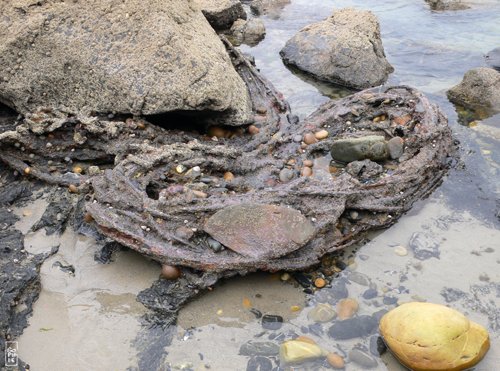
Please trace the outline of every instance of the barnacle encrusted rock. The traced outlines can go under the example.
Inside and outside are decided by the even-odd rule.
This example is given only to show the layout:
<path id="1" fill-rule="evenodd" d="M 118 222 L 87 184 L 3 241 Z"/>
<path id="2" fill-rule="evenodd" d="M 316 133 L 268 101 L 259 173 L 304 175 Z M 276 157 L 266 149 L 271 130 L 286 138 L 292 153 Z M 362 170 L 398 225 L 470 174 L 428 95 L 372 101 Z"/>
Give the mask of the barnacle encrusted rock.
<path id="1" fill-rule="evenodd" d="M 28 0 L 0 0 L 0 101 L 24 114 L 35 112 L 40 106 L 75 113 L 131 113 L 137 115 L 148 115 L 174 111 L 200 111 L 214 113 L 221 124 L 240 125 L 248 119 L 250 112 L 249 99 L 245 85 L 234 69 L 222 43 L 193 0 L 151 0 L 146 2 L 139 0 L 111 0 L 107 1 L 93 0 L 73 2 L 53 0 L 36 2 Z"/>
<path id="2" fill-rule="evenodd" d="M 380 324 L 380 331 L 387 345 L 394 354 L 404 365 L 413 370 L 420 371 L 439 370 L 454 371 L 467 369 L 478 363 L 484 356 L 488 350 L 490 345 L 488 332 L 480 325 L 471 321 L 459 312 L 446 306 L 430 303 L 413 302 L 404 304 L 390 311 L 382 317 Z"/>

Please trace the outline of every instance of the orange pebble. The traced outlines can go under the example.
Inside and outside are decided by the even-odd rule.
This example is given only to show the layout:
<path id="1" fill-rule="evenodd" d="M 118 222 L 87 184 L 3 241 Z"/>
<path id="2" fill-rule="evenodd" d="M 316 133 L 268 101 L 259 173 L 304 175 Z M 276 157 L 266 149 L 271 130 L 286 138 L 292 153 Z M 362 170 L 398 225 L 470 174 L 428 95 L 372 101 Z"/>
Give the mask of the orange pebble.
<path id="1" fill-rule="evenodd" d="M 322 288 L 325 287 L 326 283 L 326 281 L 322 278 L 318 278 L 314 281 L 314 285 L 318 288 Z"/>

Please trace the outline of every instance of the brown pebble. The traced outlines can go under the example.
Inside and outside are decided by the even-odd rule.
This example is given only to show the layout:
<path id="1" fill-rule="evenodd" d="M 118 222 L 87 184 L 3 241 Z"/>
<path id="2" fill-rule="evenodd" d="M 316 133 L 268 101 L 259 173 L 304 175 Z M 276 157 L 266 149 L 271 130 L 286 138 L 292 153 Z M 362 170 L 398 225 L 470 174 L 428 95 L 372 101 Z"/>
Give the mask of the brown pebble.
<path id="1" fill-rule="evenodd" d="M 78 187 L 76 185 L 72 184 L 70 184 L 68 188 L 68 191 L 71 193 L 79 193 Z"/>
<path id="2" fill-rule="evenodd" d="M 86 223 L 90 223 L 94 220 L 91 214 L 89 213 L 85 213 L 84 216 L 84 220 Z"/>
<path id="3" fill-rule="evenodd" d="M 77 174 L 81 174 L 83 171 L 83 169 L 79 166 L 74 166 L 73 168 L 73 172 Z"/>
<path id="4" fill-rule="evenodd" d="M 146 127 L 145 123 L 143 121 L 139 121 L 137 124 L 137 128 L 141 130 L 144 130 Z"/>
<path id="5" fill-rule="evenodd" d="M 314 134 L 310 133 L 306 133 L 303 138 L 304 143 L 308 145 L 313 144 L 317 142 L 317 140 Z"/>
<path id="6" fill-rule="evenodd" d="M 220 127 L 216 126 L 213 126 L 208 129 L 208 134 L 210 137 L 225 138 L 227 135 L 228 137 L 228 132 L 224 129 Z"/>
<path id="7" fill-rule="evenodd" d="M 339 301 L 337 305 L 337 309 L 338 319 L 342 320 L 350 318 L 358 311 L 359 307 L 358 302 L 354 299 L 350 298 L 346 298 Z"/>
<path id="8" fill-rule="evenodd" d="M 234 178 L 235 178 L 233 173 L 228 171 L 224 173 L 223 177 L 226 182 L 230 182 L 234 180 Z"/>
<path id="9" fill-rule="evenodd" d="M 312 344 L 316 344 L 316 341 L 309 337 L 303 335 L 299 336 L 294 340 L 307 343 Z"/>
<path id="10" fill-rule="evenodd" d="M 324 139 L 328 137 L 329 133 L 327 130 L 321 130 L 317 132 L 314 135 L 316 139 L 320 140 Z"/>
<path id="11" fill-rule="evenodd" d="M 194 195 L 198 198 L 206 198 L 208 197 L 207 193 L 201 191 L 195 190 L 192 191 Z"/>
<path id="12" fill-rule="evenodd" d="M 255 135 L 259 133 L 260 131 L 260 129 L 254 125 L 250 125 L 248 128 L 248 133 L 252 135 Z"/>
<path id="13" fill-rule="evenodd" d="M 304 166 L 309 167 L 313 167 L 313 161 L 311 160 L 304 160 L 303 163 Z"/>
<path id="14" fill-rule="evenodd" d="M 31 169 L 30 167 L 26 167 L 24 170 L 24 174 L 29 175 L 31 173 Z"/>
<path id="15" fill-rule="evenodd" d="M 311 176 L 313 173 L 312 169 L 309 167 L 306 166 L 302 168 L 301 173 L 302 176 Z"/>
<path id="16" fill-rule="evenodd" d="M 170 280 L 174 280 L 178 279 L 181 275 L 181 272 L 179 268 L 175 266 L 166 265 L 162 265 L 162 269 L 161 274 L 164 279 Z"/>
<path id="17" fill-rule="evenodd" d="M 331 366 L 336 369 L 341 369 L 345 367 L 345 363 L 343 358 L 339 355 L 335 353 L 328 353 L 326 357 L 327 361 L 329 364 Z"/>
<path id="18" fill-rule="evenodd" d="M 257 107 L 256 109 L 256 113 L 261 114 L 265 114 L 267 113 L 267 109 L 264 107 Z"/>
<path id="19" fill-rule="evenodd" d="M 321 288 L 325 287 L 326 283 L 326 281 L 322 278 L 317 278 L 316 280 L 315 278 L 314 284 L 317 288 Z"/>

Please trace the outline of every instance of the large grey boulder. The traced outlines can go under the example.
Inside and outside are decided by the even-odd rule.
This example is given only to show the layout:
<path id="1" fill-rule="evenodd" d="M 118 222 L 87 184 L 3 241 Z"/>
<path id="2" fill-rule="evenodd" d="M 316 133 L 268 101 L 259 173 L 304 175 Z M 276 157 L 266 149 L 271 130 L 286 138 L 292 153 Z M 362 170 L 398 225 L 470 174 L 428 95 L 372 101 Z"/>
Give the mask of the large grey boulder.
<path id="1" fill-rule="evenodd" d="M 497 70 L 498 71 L 500 71 L 500 47 L 498 47 L 490 51 L 485 55 L 486 63 L 491 67 Z"/>
<path id="2" fill-rule="evenodd" d="M 382 44 L 378 20 L 372 12 L 348 8 L 333 12 L 332 16 L 323 21 L 306 26 L 288 41 L 280 53 L 285 63 L 293 65 L 304 71 L 312 74 L 320 79 L 341 85 L 358 89 L 380 85 L 386 81 L 393 68 L 386 59 Z"/>
<path id="3" fill-rule="evenodd" d="M 460 0 L 425 0 L 429 5 L 432 10 L 440 11 L 451 10 L 462 10 L 470 8 L 469 6 Z"/>
<path id="4" fill-rule="evenodd" d="M 205 16 L 214 29 L 220 30 L 229 29 L 237 19 L 246 19 L 246 14 L 243 8 L 242 3 L 238 0 L 196 0 Z"/>
<path id="5" fill-rule="evenodd" d="M 279 17 L 280 13 L 286 5 L 290 4 L 290 0 L 252 0 L 250 7 L 253 13 L 257 15 L 264 15 L 266 14 L 272 17 Z"/>
<path id="6" fill-rule="evenodd" d="M 500 73 L 493 68 L 479 67 L 470 70 L 466 72 L 462 81 L 457 85 L 448 90 L 447 94 L 450 101 L 461 105 L 468 108 L 486 107 L 496 112 L 500 112 Z"/>
<path id="7" fill-rule="evenodd" d="M 5 0 L 0 3 L 0 101 L 22 113 L 33 111 L 40 106 L 72 112 L 110 112 L 148 115 L 172 111 L 204 111 L 222 113 L 226 124 L 240 124 L 249 117 L 250 106 L 246 86 L 235 70 L 221 41 L 192 0 L 152 0 L 145 2 L 138 0 L 90 0 L 75 2 L 48 0 L 36 3 L 30 0 Z"/>

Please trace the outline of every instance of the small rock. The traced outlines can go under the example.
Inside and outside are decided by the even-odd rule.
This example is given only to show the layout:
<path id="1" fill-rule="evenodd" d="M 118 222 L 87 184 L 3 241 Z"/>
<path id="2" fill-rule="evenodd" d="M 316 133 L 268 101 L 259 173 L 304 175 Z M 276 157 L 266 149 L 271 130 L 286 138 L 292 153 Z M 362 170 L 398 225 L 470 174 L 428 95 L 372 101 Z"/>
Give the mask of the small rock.
<path id="1" fill-rule="evenodd" d="M 364 137 L 344 139 L 335 140 L 331 147 L 331 155 L 334 160 L 346 163 L 368 159 L 376 161 L 386 160 L 389 156 L 384 136 L 370 135 Z"/>
<path id="2" fill-rule="evenodd" d="M 365 286 L 369 286 L 371 282 L 370 278 L 366 275 L 362 273 L 356 272 L 351 272 L 348 277 L 349 281 L 354 282 L 360 285 Z"/>
<path id="3" fill-rule="evenodd" d="M 360 337 L 365 337 L 372 334 L 376 330 L 378 323 L 372 316 L 364 315 L 340 321 L 336 321 L 332 327 L 328 331 L 329 336 L 336 340 L 345 340 Z"/>
<path id="4" fill-rule="evenodd" d="M 377 367 L 378 363 L 372 356 L 366 353 L 359 349 L 354 348 L 350 351 L 348 355 L 349 356 L 349 360 L 365 368 L 372 368 Z"/>
<path id="5" fill-rule="evenodd" d="M 392 137 L 387 143 L 387 149 L 389 153 L 390 158 L 392 159 L 396 159 L 400 158 L 403 154 L 404 150 L 404 141 L 402 138 L 398 137 Z"/>
<path id="6" fill-rule="evenodd" d="M 305 133 L 303 139 L 304 143 L 308 145 L 313 144 L 317 142 L 317 140 L 314 134 L 310 133 Z"/>
<path id="7" fill-rule="evenodd" d="M 281 280 L 284 281 L 289 281 L 291 277 L 290 274 L 285 272 L 286 273 L 283 273 L 280 277 Z"/>
<path id="8" fill-rule="evenodd" d="M 200 198 L 207 198 L 208 196 L 208 194 L 204 192 L 196 190 L 192 190 L 192 194 L 193 193 L 195 197 Z"/>
<path id="9" fill-rule="evenodd" d="M 329 132 L 326 130 L 321 130 L 317 132 L 314 135 L 316 139 L 321 140 L 327 138 L 329 136 Z"/>
<path id="10" fill-rule="evenodd" d="M 72 170 L 73 172 L 77 174 L 81 174 L 83 171 L 82 167 L 78 166 L 74 166 Z"/>
<path id="11" fill-rule="evenodd" d="M 162 265 L 162 267 L 161 276 L 165 279 L 170 280 L 174 280 L 178 279 L 181 275 L 181 271 L 178 267 L 167 265 Z"/>
<path id="12" fill-rule="evenodd" d="M 280 171 L 279 178 L 282 183 L 286 183 L 293 179 L 294 178 L 294 174 L 293 170 L 286 168 L 285 168 Z"/>
<path id="13" fill-rule="evenodd" d="M 408 250 L 403 246 L 397 246 L 394 248 L 394 252 L 399 256 L 407 256 L 408 254 Z"/>
<path id="14" fill-rule="evenodd" d="M 377 357 L 379 357 L 385 353 L 387 349 L 382 337 L 378 335 L 373 335 L 375 336 L 371 336 L 369 342 L 369 346 L 371 354 Z"/>
<path id="15" fill-rule="evenodd" d="M 226 182 L 230 182 L 234 180 L 234 177 L 233 173 L 229 171 L 224 173 L 223 177 Z"/>
<path id="16" fill-rule="evenodd" d="M 307 318 L 315 322 L 320 323 L 329 322 L 335 318 L 337 314 L 334 309 L 330 304 L 324 303 L 320 303 L 310 311 L 309 312 L 307 316 L 309 317 Z"/>
<path id="17" fill-rule="evenodd" d="M 429 234 L 419 232 L 415 232 L 410 239 L 409 244 L 410 249 L 413 251 L 415 258 L 421 260 L 425 260 L 429 259 L 433 257 L 439 259 L 440 255 L 439 247 L 439 243 Z"/>
<path id="18" fill-rule="evenodd" d="M 304 166 L 301 171 L 301 176 L 307 177 L 312 176 L 313 172 L 311 168 L 306 166 Z"/>
<path id="19" fill-rule="evenodd" d="M 91 165 L 93 166 L 89 166 L 87 171 L 90 176 L 100 175 L 101 171 L 99 167 L 100 166 Z"/>
<path id="20" fill-rule="evenodd" d="M 282 317 L 278 315 L 264 315 L 262 318 L 261 323 L 263 328 L 270 330 L 277 330 L 281 328 L 283 324 L 283 317 Z"/>
<path id="21" fill-rule="evenodd" d="M 291 340 L 285 342 L 281 344 L 280 349 L 280 359 L 283 363 L 288 364 L 296 364 L 321 357 L 325 355 L 323 351 L 318 345 L 305 342 L 301 341 Z"/>
<path id="22" fill-rule="evenodd" d="M 377 297 L 378 293 L 376 289 L 370 288 L 369 289 L 365 291 L 362 295 L 364 299 L 369 300 L 374 298 Z"/>
<path id="23" fill-rule="evenodd" d="M 322 278 L 317 278 L 316 280 L 315 278 L 314 284 L 317 288 L 321 288 L 325 287 L 326 283 L 326 281 Z"/>
<path id="24" fill-rule="evenodd" d="M 187 167 L 181 164 L 180 164 L 178 165 L 177 165 L 175 169 L 178 174 L 181 174 L 185 172 L 187 168 L 185 168 Z"/>
<path id="25" fill-rule="evenodd" d="M 351 298 L 346 298 L 348 299 L 341 299 L 337 305 L 338 320 L 344 320 L 350 318 L 357 312 L 359 308 L 359 304 L 356 300 Z"/>
<path id="26" fill-rule="evenodd" d="M 239 352 L 240 355 L 249 356 L 274 356 L 279 354 L 279 347 L 277 344 L 270 342 L 255 342 L 251 340 L 241 346 Z"/>
<path id="27" fill-rule="evenodd" d="M 221 243 L 214 239 L 209 237 L 207 240 L 208 246 L 215 252 L 219 252 L 223 250 L 223 246 Z"/>
<path id="28" fill-rule="evenodd" d="M 247 364 L 247 371 L 272 371 L 273 369 L 273 365 L 270 359 L 260 356 L 256 356 L 258 357 L 254 357 L 250 358 Z"/>
<path id="29" fill-rule="evenodd" d="M 70 184 L 68 188 L 68 191 L 71 193 L 79 193 L 78 187 L 76 185 L 72 184 Z"/>
<path id="30" fill-rule="evenodd" d="M 397 303 L 398 299 L 395 297 L 388 296 L 384 296 L 383 301 L 384 304 L 387 305 L 393 305 Z"/>
<path id="31" fill-rule="evenodd" d="M 248 128 L 248 133 L 252 135 L 257 135 L 260 131 L 260 129 L 254 125 L 250 125 Z"/>
<path id="32" fill-rule="evenodd" d="M 326 357 L 328 364 L 331 366 L 335 369 L 343 369 L 345 366 L 345 362 L 343 358 L 339 355 L 335 353 L 328 353 Z"/>

